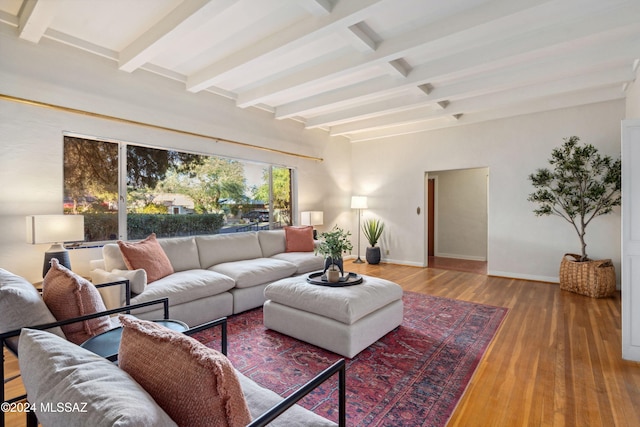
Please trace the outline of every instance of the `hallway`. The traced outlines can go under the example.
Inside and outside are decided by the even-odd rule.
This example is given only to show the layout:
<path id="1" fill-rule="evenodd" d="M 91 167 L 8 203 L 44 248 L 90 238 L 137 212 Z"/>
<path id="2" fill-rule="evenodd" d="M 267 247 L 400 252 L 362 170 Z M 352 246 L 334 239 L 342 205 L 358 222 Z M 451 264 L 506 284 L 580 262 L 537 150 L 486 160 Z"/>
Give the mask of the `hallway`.
<path id="1" fill-rule="evenodd" d="M 462 259 L 428 256 L 428 268 L 433 268 L 466 272 L 487 275 L 487 261 L 478 261 Z"/>

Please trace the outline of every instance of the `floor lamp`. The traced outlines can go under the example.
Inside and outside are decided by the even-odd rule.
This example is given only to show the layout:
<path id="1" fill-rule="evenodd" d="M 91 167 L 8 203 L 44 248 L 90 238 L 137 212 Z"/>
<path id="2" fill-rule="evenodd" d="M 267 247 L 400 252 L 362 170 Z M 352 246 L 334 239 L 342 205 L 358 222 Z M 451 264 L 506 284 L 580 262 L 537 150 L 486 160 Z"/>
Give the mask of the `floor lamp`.
<path id="1" fill-rule="evenodd" d="M 360 257 L 360 245 L 361 223 L 360 225 L 361 217 L 361 209 L 368 209 L 367 202 L 367 196 L 352 196 L 351 203 L 351 209 L 358 209 L 358 254 L 357 258 L 353 263 L 359 264 L 364 263 Z"/>

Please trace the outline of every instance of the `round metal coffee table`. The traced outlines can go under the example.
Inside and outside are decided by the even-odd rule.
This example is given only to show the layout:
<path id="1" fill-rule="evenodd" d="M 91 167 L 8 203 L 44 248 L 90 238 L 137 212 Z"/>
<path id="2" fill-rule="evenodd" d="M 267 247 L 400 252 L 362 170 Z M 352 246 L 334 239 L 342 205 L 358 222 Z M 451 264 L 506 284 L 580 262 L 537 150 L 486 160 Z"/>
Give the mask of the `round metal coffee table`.
<path id="1" fill-rule="evenodd" d="M 118 327 L 94 336 L 83 342 L 80 346 L 112 361 L 116 359 L 122 335 L 122 327 Z M 166 320 L 155 320 L 154 322 L 173 330 L 180 332 L 183 332 L 189 329 L 188 325 L 181 321 L 168 319 Z"/>

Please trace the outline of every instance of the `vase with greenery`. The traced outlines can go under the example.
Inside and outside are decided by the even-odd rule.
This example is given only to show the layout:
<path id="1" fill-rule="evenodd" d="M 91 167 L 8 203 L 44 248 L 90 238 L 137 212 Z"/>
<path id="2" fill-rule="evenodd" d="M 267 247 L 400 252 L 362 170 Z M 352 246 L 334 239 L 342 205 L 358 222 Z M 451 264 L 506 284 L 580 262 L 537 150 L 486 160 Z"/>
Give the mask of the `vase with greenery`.
<path id="1" fill-rule="evenodd" d="M 344 276 L 343 261 L 342 254 L 352 250 L 353 247 L 349 237 L 350 237 L 351 233 L 340 228 L 336 224 L 330 231 L 321 233 L 319 243 L 316 247 L 315 252 L 325 256 L 325 266 L 323 274 L 327 272 L 327 270 L 339 271 L 340 276 Z"/>
<path id="2" fill-rule="evenodd" d="M 611 213 L 614 207 L 621 205 L 621 159 L 614 160 L 609 156 L 601 156 L 592 144 L 580 145 L 578 136 L 572 136 L 564 139 L 564 144 L 560 147 L 553 149 L 549 162 L 553 169 L 543 168 L 528 176 L 535 189 L 529 196 L 528 200 L 539 205 L 533 212 L 538 216 L 554 215 L 562 218 L 570 224 L 578 235 L 581 247 L 580 255 L 566 254 L 574 257 L 572 269 L 587 268 L 587 264 L 591 262 L 598 268 L 609 267 L 613 275 L 611 280 L 611 273 L 607 274 L 607 287 L 615 289 L 615 271 L 609 260 L 595 261 L 590 260 L 587 254 L 585 236 L 587 227 L 595 217 Z M 581 273 L 564 271 L 566 255 L 560 270 L 561 288 L 575 291 L 574 287 L 582 287 L 584 283 L 565 284 L 562 282 L 572 276 L 574 281 L 584 281 L 588 278 L 602 276 L 602 271 Z"/>
<path id="3" fill-rule="evenodd" d="M 365 221 L 362 228 L 364 234 L 370 245 L 366 250 L 366 259 L 369 264 L 379 264 L 381 259 L 381 249 L 376 245 L 380 238 L 384 230 L 385 226 L 381 220 L 377 219 L 370 219 Z"/>

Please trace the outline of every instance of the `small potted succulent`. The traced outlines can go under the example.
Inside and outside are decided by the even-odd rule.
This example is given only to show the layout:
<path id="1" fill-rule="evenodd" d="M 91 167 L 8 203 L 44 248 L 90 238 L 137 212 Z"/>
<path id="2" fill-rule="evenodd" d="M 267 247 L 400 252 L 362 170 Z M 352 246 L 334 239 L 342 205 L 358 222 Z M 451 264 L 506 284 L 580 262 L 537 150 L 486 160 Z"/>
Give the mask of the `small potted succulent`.
<path id="1" fill-rule="evenodd" d="M 381 249 L 376 245 L 380 238 L 385 228 L 384 223 L 378 219 L 369 219 L 364 222 L 363 227 L 363 232 L 370 245 L 371 246 L 366 248 L 366 259 L 369 264 L 379 264 L 381 259 Z"/>
<path id="2" fill-rule="evenodd" d="M 315 252 L 325 256 L 325 265 L 323 273 L 327 275 L 327 281 L 332 282 L 337 282 L 344 274 L 342 254 L 352 250 L 353 247 L 349 238 L 351 233 L 340 228 L 336 224 L 331 231 L 320 233 L 320 242 L 316 247 Z"/>

